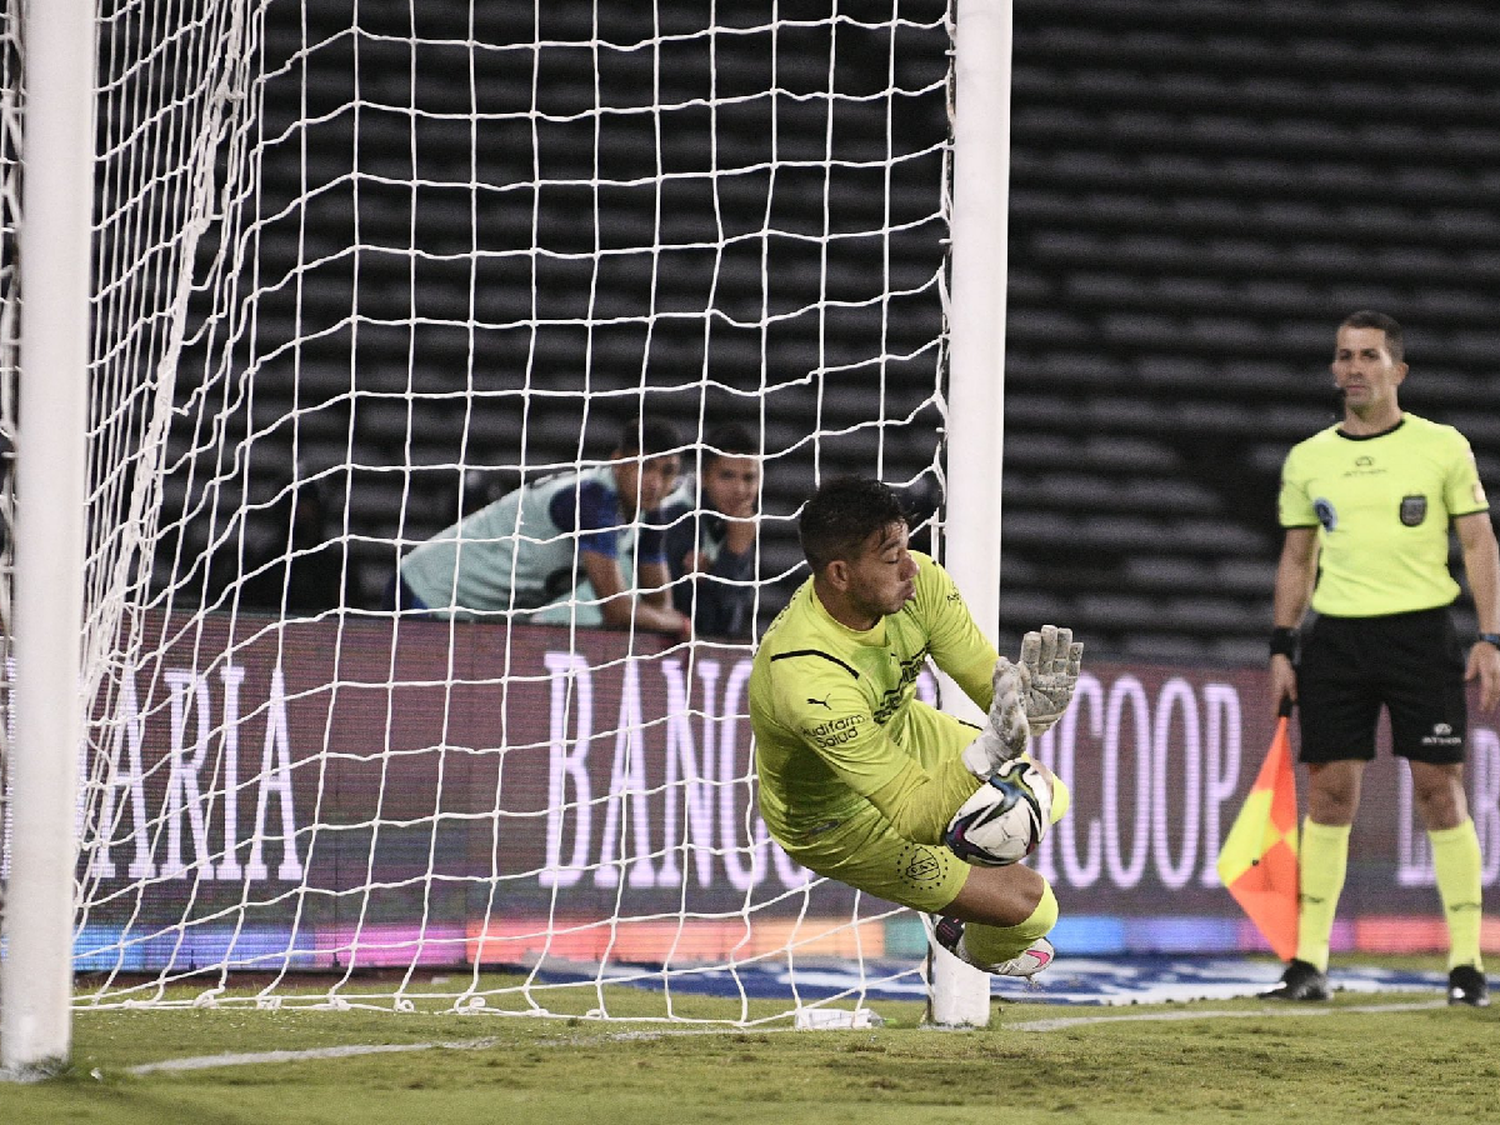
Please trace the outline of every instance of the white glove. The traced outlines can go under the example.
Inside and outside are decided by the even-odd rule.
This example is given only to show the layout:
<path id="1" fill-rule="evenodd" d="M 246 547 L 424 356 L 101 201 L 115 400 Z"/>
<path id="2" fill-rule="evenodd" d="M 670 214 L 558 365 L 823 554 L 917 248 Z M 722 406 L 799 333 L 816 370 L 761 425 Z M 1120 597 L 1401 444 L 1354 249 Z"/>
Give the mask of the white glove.
<path id="1" fill-rule="evenodd" d="M 979 735 L 961 754 L 967 768 L 977 777 L 987 780 L 1005 763 L 1021 755 L 1026 749 L 1031 733 L 1023 701 L 1029 671 L 1022 666 L 1014 665 L 1003 656 L 997 660 L 993 676 L 994 695 L 986 724 Z"/>
<path id="2" fill-rule="evenodd" d="M 1060 719 L 1071 701 L 1079 677 L 1083 647 L 1082 642 L 1073 642 L 1071 629 L 1043 625 L 1039 631 L 1028 632 L 1023 638 L 1018 666 L 1022 671 L 1022 700 L 1032 736 L 1040 736 Z"/>

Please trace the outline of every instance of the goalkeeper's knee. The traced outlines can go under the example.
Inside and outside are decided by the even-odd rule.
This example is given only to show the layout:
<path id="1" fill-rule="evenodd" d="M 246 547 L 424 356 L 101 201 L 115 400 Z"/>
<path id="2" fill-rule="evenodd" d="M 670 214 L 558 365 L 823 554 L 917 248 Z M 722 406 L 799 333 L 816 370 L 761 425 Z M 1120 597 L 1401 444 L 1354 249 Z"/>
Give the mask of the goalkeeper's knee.
<path id="1" fill-rule="evenodd" d="M 1017 939 L 1023 939 L 1028 943 L 1049 933 L 1055 925 L 1059 916 L 1059 905 L 1050 884 L 1044 881 L 1042 895 L 1038 905 L 1028 917 L 1016 926 L 1003 928 L 1003 932 L 1014 934 Z"/>

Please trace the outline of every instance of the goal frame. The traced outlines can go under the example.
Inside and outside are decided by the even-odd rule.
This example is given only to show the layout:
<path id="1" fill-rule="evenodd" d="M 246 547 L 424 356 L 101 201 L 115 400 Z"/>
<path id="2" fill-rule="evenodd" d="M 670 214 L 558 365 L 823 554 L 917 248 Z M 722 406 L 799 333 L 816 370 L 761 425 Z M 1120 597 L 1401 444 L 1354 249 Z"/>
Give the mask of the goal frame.
<path id="1" fill-rule="evenodd" d="M 0 1064 L 10 1076 L 26 1077 L 65 1065 L 70 1053 L 78 753 L 84 724 L 79 640 L 83 606 L 88 394 L 91 218 L 93 199 L 93 103 L 95 51 L 79 47 L 95 40 L 94 6 L 86 0 L 25 4 L 23 43 L 27 87 L 24 162 L 19 248 L 25 294 L 20 315 L 20 343 L 21 381 L 22 430 L 17 439 L 17 494 L 14 621 L 15 659 L 15 740 L 8 763 L 12 778 L 12 851 L 4 917 L 5 959 L 0 970 Z"/>
<path id="2" fill-rule="evenodd" d="M 956 0 L 955 42 L 948 366 L 948 401 L 944 530 L 945 564 L 964 594 L 982 634 L 996 641 L 999 621 L 1006 285 L 1007 281 L 1011 63 L 1013 20 L 1012 0 Z M 932 944 L 929 1017 L 937 1026 L 987 1026 L 990 1012 L 989 977 Z M 942 678 L 944 707 L 962 715 L 976 710 L 955 683 Z"/>
<path id="3" fill-rule="evenodd" d="M 78 635 L 84 608 L 83 572 L 86 494 L 95 53 L 77 48 L 96 39 L 95 10 L 86 0 L 26 4 L 23 37 L 26 72 L 26 137 L 19 246 L 25 297 L 20 318 L 23 420 L 17 448 L 16 588 L 15 742 L 10 753 L 13 840 L 4 924 L 6 956 L 0 968 L 0 1065 L 6 1078 L 25 1078 L 66 1064 L 70 1054 L 74 904 L 80 747 L 85 716 Z M 1000 581 L 1001 478 L 1012 0 L 954 0 L 955 40 L 945 504 L 943 545 L 946 564 L 966 594 L 982 631 L 993 639 L 997 634 Z M 989 978 L 939 951 L 932 954 L 929 1018 L 939 1026 L 983 1026 L 989 1022 Z M 950 682 L 943 699 L 955 711 L 970 706 Z M 989 466 L 986 471 L 953 472 L 955 466 Z"/>

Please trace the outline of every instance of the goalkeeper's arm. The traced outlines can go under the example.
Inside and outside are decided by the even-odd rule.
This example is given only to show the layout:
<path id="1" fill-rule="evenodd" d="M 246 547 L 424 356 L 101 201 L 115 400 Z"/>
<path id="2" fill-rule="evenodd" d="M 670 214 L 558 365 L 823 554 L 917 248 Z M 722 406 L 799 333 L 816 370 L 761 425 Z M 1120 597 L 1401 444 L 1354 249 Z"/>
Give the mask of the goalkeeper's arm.
<path id="1" fill-rule="evenodd" d="M 867 795 L 868 800 L 884 814 L 899 835 L 914 842 L 935 845 L 940 843 L 954 813 L 982 784 L 959 757 L 947 757 L 930 774 L 910 760 L 896 777 Z"/>

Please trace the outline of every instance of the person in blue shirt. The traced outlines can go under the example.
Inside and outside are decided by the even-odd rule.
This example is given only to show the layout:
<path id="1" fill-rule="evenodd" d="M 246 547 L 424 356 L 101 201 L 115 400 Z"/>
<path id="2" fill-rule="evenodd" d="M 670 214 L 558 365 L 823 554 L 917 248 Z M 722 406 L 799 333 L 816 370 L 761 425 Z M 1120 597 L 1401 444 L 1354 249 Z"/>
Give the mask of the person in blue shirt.
<path id="1" fill-rule="evenodd" d="M 687 638 L 692 628 L 688 618 L 672 606 L 659 507 L 678 481 L 682 444 L 672 423 L 649 416 L 626 423 L 607 462 L 529 482 L 462 519 L 412 550 L 400 560 L 394 585 L 396 608 L 448 619 L 472 620 L 511 618 L 530 623 L 635 628 Z"/>

